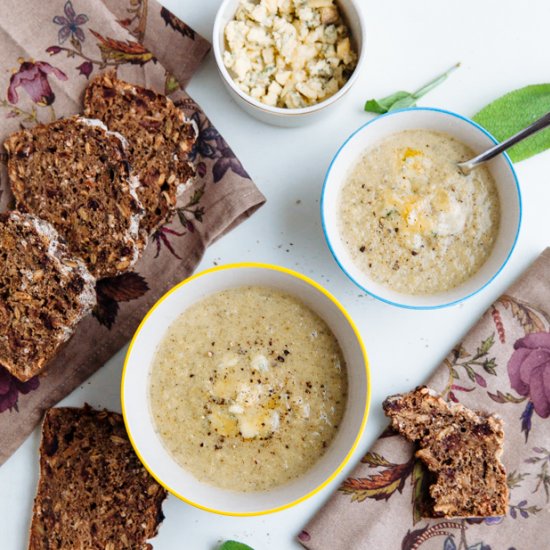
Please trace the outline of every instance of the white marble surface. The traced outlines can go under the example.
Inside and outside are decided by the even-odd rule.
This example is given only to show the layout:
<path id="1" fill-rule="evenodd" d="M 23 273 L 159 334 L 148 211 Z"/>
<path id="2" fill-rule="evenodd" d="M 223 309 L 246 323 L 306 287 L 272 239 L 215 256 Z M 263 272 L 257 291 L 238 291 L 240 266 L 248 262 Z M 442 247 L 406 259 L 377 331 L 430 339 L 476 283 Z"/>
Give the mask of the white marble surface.
<path id="1" fill-rule="evenodd" d="M 239 110 L 224 90 L 210 55 L 188 88 L 190 93 L 204 108 L 240 158 L 269 201 L 259 212 L 208 250 L 199 270 L 217 264 L 249 260 L 277 263 L 303 272 L 327 287 L 344 303 L 360 327 L 370 356 L 372 373 L 372 405 L 368 426 L 355 456 L 358 460 L 385 424 L 379 407 L 385 395 L 408 388 L 422 381 L 486 308 L 550 242 L 550 151 L 516 165 L 524 199 L 524 221 L 518 245 L 508 266 L 486 290 L 462 305 L 440 311 L 410 311 L 393 308 L 364 296 L 338 269 L 324 242 L 319 221 L 319 196 L 325 170 L 340 143 L 355 129 L 370 118 L 362 110 L 363 100 L 388 94 L 398 89 L 414 89 L 459 60 L 463 66 L 445 83 L 420 103 L 471 115 L 493 99 L 514 88 L 549 80 L 547 27 L 550 16 L 549 0 L 512 1 L 508 0 L 464 0 L 457 2 L 394 0 L 390 2 L 363 0 L 369 56 L 357 83 L 335 112 L 317 125 L 298 129 L 281 129 L 262 125 Z M 164 506 L 166 517 L 155 543 L 155 550 L 214 550 L 220 540 L 231 538 L 246 542 L 256 549 L 297 550 L 301 547 L 292 538 L 338 485 L 338 479 L 319 494 L 290 510 L 259 518 L 233 518 L 214 515 L 195 509 L 170 496 Z M 25 548 L 37 473 L 38 429 L 0 470 L 0 549 L 20 550 Z M 124 350 L 60 404 L 80 405 L 85 401 L 97 406 L 119 409 L 119 384 Z M 163 0 L 164 4 L 205 36 L 209 37 L 218 0 Z M 340 479 L 353 465 L 353 459 Z"/>

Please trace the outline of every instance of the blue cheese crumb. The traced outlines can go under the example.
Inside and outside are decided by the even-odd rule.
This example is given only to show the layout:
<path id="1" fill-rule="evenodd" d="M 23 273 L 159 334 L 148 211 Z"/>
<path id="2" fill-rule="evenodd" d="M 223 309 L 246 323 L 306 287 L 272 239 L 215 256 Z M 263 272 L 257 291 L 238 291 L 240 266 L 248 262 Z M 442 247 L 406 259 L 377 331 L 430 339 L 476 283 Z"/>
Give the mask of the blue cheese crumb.
<path id="1" fill-rule="evenodd" d="M 316 104 L 335 94 L 346 82 L 357 65 L 357 56 L 350 41 L 349 30 L 343 21 L 334 0 L 241 0 L 234 19 L 225 26 L 225 37 L 226 49 L 223 55 L 224 64 L 241 91 L 267 105 L 288 108 L 301 108 Z"/>

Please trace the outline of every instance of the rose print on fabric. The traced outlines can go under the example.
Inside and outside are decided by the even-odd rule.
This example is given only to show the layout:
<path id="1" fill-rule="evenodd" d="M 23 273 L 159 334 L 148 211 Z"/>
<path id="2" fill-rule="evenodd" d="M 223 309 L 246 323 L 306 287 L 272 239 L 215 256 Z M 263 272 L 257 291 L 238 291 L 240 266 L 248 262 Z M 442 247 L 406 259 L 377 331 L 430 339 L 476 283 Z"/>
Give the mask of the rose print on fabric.
<path id="1" fill-rule="evenodd" d="M 504 295 L 491 307 L 491 314 L 501 343 L 506 343 L 506 328 L 498 307 L 502 307 L 509 312 L 514 320 L 521 328 L 526 335 L 516 341 L 507 366 L 509 381 L 513 392 L 505 391 L 487 392 L 489 397 L 497 403 L 503 404 L 510 403 L 514 404 L 525 403 L 523 411 L 519 417 L 521 424 L 521 429 L 527 442 L 532 426 L 533 415 L 537 414 L 540 418 L 547 418 L 550 414 L 550 334 L 546 329 L 550 322 L 550 318 L 547 313 L 529 304 L 509 295 Z"/>
<path id="2" fill-rule="evenodd" d="M 515 342 L 514 351 L 508 363 L 508 371 L 511 387 L 520 395 L 528 398 L 527 404 L 521 416 L 522 428 L 527 440 L 532 424 L 532 417 L 534 413 L 543 418 L 548 418 L 550 414 L 550 332 L 538 332 L 529 334 Z"/>
<path id="3" fill-rule="evenodd" d="M 20 98 L 18 89 L 22 89 L 29 95 L 33 102 L 40 106 L 49 106 L 55 101 L 55 95 L 48 80 L 53 74 L 59 81 L 64 81 L 68 80 L 67 75 L 59 69 L 46 62 L 38 61 L 37 62 L 20 59 L 20 66 L 10 79 L 7 95 L 8 101 L 12 104 L 17 104 Z"/>
<path id="4" fill-rule="evenodd" d="M 53 77 L 61 81 L 65 81 L 69 78 L 63 71 L 46 62 L 18 58 L 19 68 L 14 70 L 9 82 L 5 99 L 0 99 L 0 108 L 7 109 L 6 118 L 19 118 L 21 123 L 33 124 L 41 121 L 39 117 L 39 108 L 47 108 L 50 120 L 56 120 L 56 116 L 53 104 L 56 99 L 49 80 Z M 27 106 L 30 100 L 31 106 Z"/>
<path id="5" fill-rule="evenodd" d="M 539 332 L 530 334 L 516 341 L 514 345 L 514 352 L 508 363 L 508 373 L 512 388 L 521 395 L 529 397 L 537 414 L 544 419 L 550 417 L 550 332 Z"/>

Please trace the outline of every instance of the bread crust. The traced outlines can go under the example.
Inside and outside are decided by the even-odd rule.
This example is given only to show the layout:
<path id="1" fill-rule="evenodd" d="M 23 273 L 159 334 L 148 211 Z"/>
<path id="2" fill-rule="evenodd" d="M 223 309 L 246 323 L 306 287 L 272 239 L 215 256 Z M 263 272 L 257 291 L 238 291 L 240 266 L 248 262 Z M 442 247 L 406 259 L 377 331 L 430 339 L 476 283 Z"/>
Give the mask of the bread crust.
<path id="1" fill-rule="evenodd" d="M 34 503 L 28 550 L 78 549 L 83 550 L 149 550 L 153 546 L 146 541 L 155 536 L 163 519 L 162 505 L 167 493 L 148 473 L 135 455 L 127 436 L 121 415 L 107 410 L 97 411 L 87 405 L 83 408 L 56 408 L 47 410 L 43 424 L 40 451 L 40 478 Z"/>
<path id="2" fill-rule="evenodd" d="M 430 487 L 431 504 L 429 516 L 446 518 L 503 516 L 507 513 L 509 494 L 504 467 L 500 460 L 503 451 L 504 433 L 502 420 L 496 415 L 473 411 L 460 404 L 449 404 L 435 392 L 424 385 L 411 392 L 388 397 L 383 404 L 384 412 L 391 420 L 392 427 L 408 439 L 419 444 L 416 455 L 435 476 L 435 481 Z"/>
<path id="3" fill-rule="evenodd" d="M 0 364 L 21 381 L 25 381 L 39 373 L 56 353 L 61 345 L 69 339 L 79 321 L 90 312 L 96 301 L 95 281 L 82 261 L 70 253 L 58 233 L 51 224 L 32 215 L 14 211 L 0 214 L 0 315 Z"/>
<path id="4" fill-rule="evenodd" d="M 109 71 L 99 75 L 92 81 L 85 92 L 84 109 L 86 116 L 102 120 L 110 129 L 119 132 L 125 136 L 129 144 L 129 159 L 142 185 L 138 190 L 138 196 L 147 211 L 140 225 L 147 233 L 151 233 L 168 220 L 175 210 L 177 198 L 189 186 L 195 175 L 195 171 L 189 159 L 198 135 L 198 129 L 193 121 L 187 120 L 181 110 L 168 98 L 149 89 L 134 85 L 117 78 L 115 71 Z"/>
<path id="5" fill-rule="evenodd" d="M 144 212 L 136 193 L 140 183 L 131 170 L 125 150 L 125 139 L 118 134 L 109 131 L 101 121 L 74 116 L 14 133 L 3 143 L 8 155 L 8 174 L 18 210 L 35 214 L 53 225 L 64 239 L 73 253 L 83 259 L 95 278 L 112 277 L 126 271 L 134 265 L 146 243 L 146 236 L 140 233 L 139 224 Z"/>

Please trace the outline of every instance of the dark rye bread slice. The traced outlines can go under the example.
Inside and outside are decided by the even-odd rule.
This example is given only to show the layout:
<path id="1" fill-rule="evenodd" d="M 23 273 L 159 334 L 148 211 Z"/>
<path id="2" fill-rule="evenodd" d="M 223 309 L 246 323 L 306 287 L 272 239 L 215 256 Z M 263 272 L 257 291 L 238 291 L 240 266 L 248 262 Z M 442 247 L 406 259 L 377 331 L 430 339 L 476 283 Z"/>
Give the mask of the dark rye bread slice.
<path id="1" fill-rule="evenodd" d="M 40 451 L 40 478 L 34 504 L 29 546 L 29 550 L 79 549 L 86 550 L 143 550 L 153 548 L 146 541 L 157 534 L 159 524 L 163 521 L 162 505 L 167 493 L 148 473 L 137 458 L 128 439 L 121 415 L 113 412 L 95 410 L 87 405 L 83 408 L 54 408 L 47 411 L 43 424 Z"/>
<path id="2" fill-rule="evenodd" d="M 165 222 L 173 212 L 176 206 L 176 199 L 196 174 L 189 160 L 189 154 L 196 140 L 197 132 L 195 124 L 185 119 L 181 110 L 168 98 L 151 90 L 128 83 L 117 78 L 113 70 L 95 78 L 87 88 L 84 99 L 84 111 L 86 116 L 102 120 L 111 130 L 119 132 L 127 138 L 129 159 L 141 182 L 141 186 L 138 190 L 138 196 L 146 211 L 140 226 L 150 233 Z"/>
<path id="3" fill-rule="evenodd" d="M 433 500 L 432 517 L 480 517 L 503 516 L 507 513 L 509 494 L 505 470 L 499 459 L 502 453 L 504 437 L 502 420 L 496 416 L 473 411 L 459 404 L 449 404 L 427 387 L 421 386 L 410 393 L 388 397 L 383 405 L 385 414 L 391 419 L 392 427 L 411 441 L 418 442 L 419 448 L 416 454 L 434 475 L 435 483 L 430 486 L 430 495 Z"/>
<path id="4" fill-rule="evenodd" d="M 0 214 L 0 364 L 21 381 L 27 380 L 42 370 L 58 349 L 71 335 L 76 325 L 91 309 L 95 303 L 95 282 L 82 261 L 73 256 L 59 239 L 59 235 L 50 224 L 34 216 L 14 211 Z"/>
<path id="5" fill-rule="evenodd" d="M 72 117 L 21 131 L 10 136 L 4 145 L 8 155 L 8 173 L 18 209 L 35 214 L 51 223 L 66 241 L 72 252 L 83 259 L 95 278 L 114 276 L 127 270 L 135 263 L 144 244 L 144 238 L 139 231 L 139 224 L 143 211 L 135 192 L 139 182 L 130 172 L 122 137 L 108 131 L 101 122 L 77 117 Z"/>

